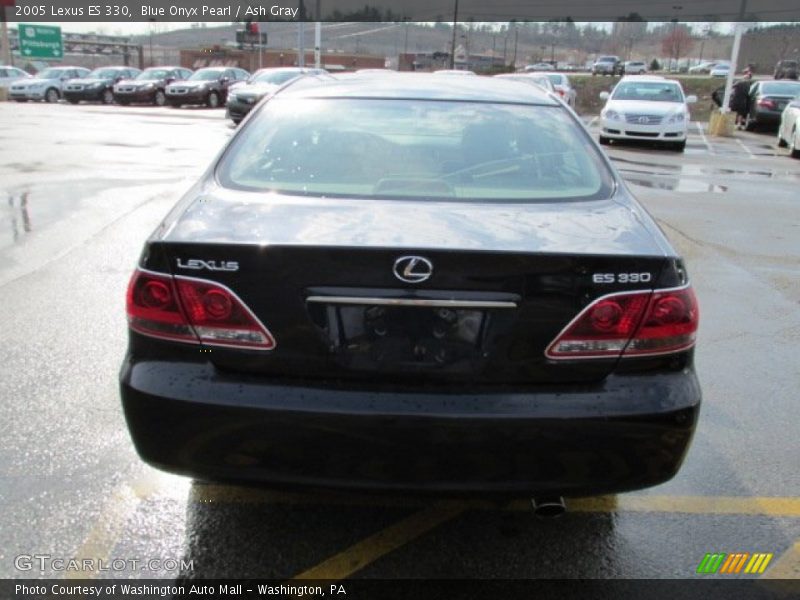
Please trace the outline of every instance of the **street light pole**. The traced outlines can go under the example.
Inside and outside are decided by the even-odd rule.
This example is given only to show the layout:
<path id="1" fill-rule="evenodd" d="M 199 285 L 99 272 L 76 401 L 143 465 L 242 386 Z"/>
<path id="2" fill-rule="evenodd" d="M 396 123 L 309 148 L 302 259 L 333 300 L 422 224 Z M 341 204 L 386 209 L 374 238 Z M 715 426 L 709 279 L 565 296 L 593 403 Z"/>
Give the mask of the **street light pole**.
<path id="1" fill-rule="evenodd" d="M 455 69 L 455 61 L 456 39 L 457 34 L 458 12 L 458 0 L 455 0 L 454 10 L 453 27 L 451 48 L 450 61 L 450 69 Z"/>
<path id="2" fill-rule="evenodd" d="M 315 13 L 315 68 L 319 69 L 321 66 L 321 0 L 316 0 Z"/>

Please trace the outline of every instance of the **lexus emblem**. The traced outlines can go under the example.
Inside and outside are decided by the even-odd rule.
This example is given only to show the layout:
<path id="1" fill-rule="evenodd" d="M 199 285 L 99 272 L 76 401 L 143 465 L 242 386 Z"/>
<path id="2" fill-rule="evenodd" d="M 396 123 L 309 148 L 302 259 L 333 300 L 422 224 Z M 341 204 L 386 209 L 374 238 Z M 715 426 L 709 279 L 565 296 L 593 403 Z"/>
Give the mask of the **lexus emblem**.
<path id="1" fill-rule="evenodd" d="M 407 283 L 420 283 L 429 279 L 433 272 L 433 264 L 427 259 L 420 256 L 404 256 L 399 258 L 395 261 L 393 271 L 395 276 L 400 280 Z"/>

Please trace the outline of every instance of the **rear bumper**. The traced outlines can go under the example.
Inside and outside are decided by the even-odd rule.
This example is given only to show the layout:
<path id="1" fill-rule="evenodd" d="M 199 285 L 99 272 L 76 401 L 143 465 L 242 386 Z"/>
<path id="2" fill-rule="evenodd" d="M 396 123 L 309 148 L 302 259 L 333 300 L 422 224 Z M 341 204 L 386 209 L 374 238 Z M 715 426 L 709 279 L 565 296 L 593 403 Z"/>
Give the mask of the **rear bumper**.
<path id="1" fill-rule="evenodd" d="M 226 113 L 229 118 L 240 120 L 244 118 L 252 109 L 256 103 L 248 103 L 232 100 L 229 98 L 226 106 L 227 110 Z"/>
<path id="2" fill-rule="evenodd" d="M 421 492 L 468 493 L 556 493 L 573 496 L 618 492 L 652 486 L 670 479 L 679 470 L 695 428 L 702 395 L 693 370 L 657 375 L 611 376 L 600 384 L 572 388 L 554 387 L 538 392 L 501 391 L 491 393 L 453 394 L 340 389 L 282 384 L 264 378 L 220 372 L 207 363 L 132 362 L 127 358 L 121 373 L 121 395 L 128 426 L 137 451 L 145 461 L 164 470 L 205 479 L 252 481 L 282 487 L 300 486 Z"/>

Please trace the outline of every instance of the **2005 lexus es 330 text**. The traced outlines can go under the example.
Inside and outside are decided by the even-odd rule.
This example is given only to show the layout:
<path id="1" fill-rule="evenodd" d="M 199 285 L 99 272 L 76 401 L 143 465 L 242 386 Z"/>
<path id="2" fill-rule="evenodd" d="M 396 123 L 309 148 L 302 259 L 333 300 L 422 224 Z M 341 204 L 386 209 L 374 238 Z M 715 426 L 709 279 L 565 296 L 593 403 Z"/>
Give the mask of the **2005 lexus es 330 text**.
<path id="1" fill-rule="evenodd" d="M 650 216 L 639 206 L 575 115 L 554 96 L 514 81 L 417 74 L 343 78 L 316 75 L 296 80 L 253 111 L 202 179 L 183 198 L 148 239 L 128 289 L 129 349 L 121 371 L 121 397 L 132 438 L 143 460 L 166 470 L 206 479 L 250 481 L 274 485 L 442 492 L 587 495 L 645 488 L 671 479 L 680 467 L 696 427 L 701 393 L 692 362 L 699 309 L 682 261 Z"/>

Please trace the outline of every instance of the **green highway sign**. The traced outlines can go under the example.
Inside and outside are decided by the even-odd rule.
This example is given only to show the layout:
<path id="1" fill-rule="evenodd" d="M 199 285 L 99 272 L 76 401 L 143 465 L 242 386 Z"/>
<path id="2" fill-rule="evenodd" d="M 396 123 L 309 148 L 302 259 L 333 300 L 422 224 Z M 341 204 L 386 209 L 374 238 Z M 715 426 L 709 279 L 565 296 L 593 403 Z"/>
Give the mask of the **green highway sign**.
<path id="1" fill-rule="evenodd" d="M 18 26 L 18 35 L 20 55 L 25 58 L 35 58 L 58 59 L 63 58 L 63 46 L 61 28 L 54 26 L 47 26 L 36 24 L 28 24 L 20 23 Z"/>

